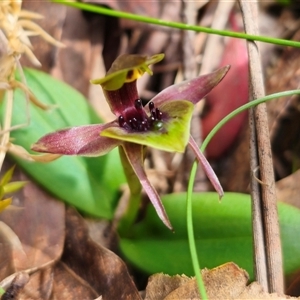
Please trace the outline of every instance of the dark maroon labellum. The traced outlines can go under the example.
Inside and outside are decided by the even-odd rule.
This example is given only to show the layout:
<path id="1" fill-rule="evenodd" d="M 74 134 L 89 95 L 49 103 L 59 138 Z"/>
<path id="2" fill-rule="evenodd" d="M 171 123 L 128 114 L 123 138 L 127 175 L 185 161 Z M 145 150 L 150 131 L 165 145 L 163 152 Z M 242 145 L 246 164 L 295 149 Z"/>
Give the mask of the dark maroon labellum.
<path id="1" fill-rule="evenodd" d="M 154 102 L 149 102 L 150 117 L 147 115 L 143 107 L 141 99 L 137 99 L 134 104 L 135 110 L 131 110 L 126 114 L 120 115 L 118 119 L 119 123 L 119 126 L 127 130 L 131 130 L 141 132 L 151 130 L 161 130 L 163 127 L 163 120 L 162 122 L 163 113 L 157 108 L 155 108 Z"/>

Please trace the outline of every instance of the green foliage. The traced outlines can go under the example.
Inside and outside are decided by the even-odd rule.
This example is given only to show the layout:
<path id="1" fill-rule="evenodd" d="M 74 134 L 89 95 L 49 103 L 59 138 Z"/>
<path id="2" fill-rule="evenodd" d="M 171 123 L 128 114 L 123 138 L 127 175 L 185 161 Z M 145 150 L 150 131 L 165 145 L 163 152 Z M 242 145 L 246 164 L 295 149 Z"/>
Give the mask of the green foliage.
<path id="1" fill-rule="evenodd" d="M 104 156 L 95 158 L 73 157 L 62 157 L 53 162 L 47 163 L 38 163 L 28 162 L 15 156 L 14 158 L 21 167 L 35 180 L 48 190 L 54 195 L 79 209 L 83 212 L 96 216 L 110 219 L 112 218 L 118 196 L 118 189 L 121 183 L 125 181 L 117 149 Z M 23 146 L 28 151 L 31 145 L 44 135 L 62 128 L 87 124 L 92 124 L 101 123 L 101 121 L 82 95 L 69 86 L 59 81 L 44 73 L 35 70 L 27 69 L 25 73 L 27 84 L 38 99 L 45 104 L 53 106 L 52 109 L 45 111 L 35 106 L 30 104 L 30 125 L 11 132 L 11 136 L 15 144 Z M 23 124 L 26 123 L 26 103 L 24 95 L 22 91 L 18 90 L 15 92 L 13 116 L 13 125 Z M 3 105 L 1 105 L 1 113 L 3 113 Z"/>
<path id="2" fill-rule="evenodd" d="M 221 202 L 218 201 L 218 195 L 214 193 L 193 194 L 192 201 L 194 230 L 198 256 L 202 267 L 212 268 L 229 261 L 233 261 L 241 267 L 245 268 L 253 280 L 253 262 L 250 195 L 227 192 Z M 145 219 L 132 229 L 130 237 L 121 239 L 120 245 L 123 255 L 135 266 L 149 274 L 160 272 L 164 272 L 168 274 L 179 274 L 194 275 L 188 243 L 186 223 L 186 194 L 171 194 L 163 198 L 164 205 L 174 227 L 175 233 L 169 232 L 158 219 L 152 207 L 148 209 Z M 282 239 L 283 243 L 284 265 L 285 273 L 289 274 L 300 267 L 300 253 L 299 244 L 296 237 L 300 226 L 300 211 L 293 207 L 280 203 L 278 203 Z"/>

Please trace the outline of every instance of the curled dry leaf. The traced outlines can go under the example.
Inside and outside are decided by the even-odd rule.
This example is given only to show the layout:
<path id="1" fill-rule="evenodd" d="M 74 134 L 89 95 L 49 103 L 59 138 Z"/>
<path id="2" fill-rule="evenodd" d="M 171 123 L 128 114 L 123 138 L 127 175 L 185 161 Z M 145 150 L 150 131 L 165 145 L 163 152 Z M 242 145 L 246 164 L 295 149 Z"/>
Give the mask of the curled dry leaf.
<path id="1" fill-rule="evenodd" d="M 297 299 L 289 297 L 281 296 L 275 294 L 269 294 L 263 291 L 262 287 L 256 282 L 254 282 L 247 286 L 247 284 L 249 277 L 246 271 L 240 268 L 235 263 L 227 263 L 211 270 L 205 269 L 201 271 L 206 288 L 208 299 L 292 299 Z M 198 288 L 195 278 L 189 278 L 183 275 L 170 276 L 162 274 L 156 274 L 150 277 L 146 291 L 146 300 L 164 300 L 187 299 L 200 299 Z"/>

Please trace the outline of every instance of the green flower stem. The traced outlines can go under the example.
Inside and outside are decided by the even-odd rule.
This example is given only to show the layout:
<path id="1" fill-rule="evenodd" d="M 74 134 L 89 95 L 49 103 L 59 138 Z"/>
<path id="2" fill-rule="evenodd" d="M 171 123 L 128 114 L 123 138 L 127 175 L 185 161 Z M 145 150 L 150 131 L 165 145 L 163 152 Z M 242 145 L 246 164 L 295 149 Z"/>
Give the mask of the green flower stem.
<path id="1" fill-rule="evenodd" d="M 201 297 L 202 300 L 208 300 L 208 298 L 206 292 L 205 286 L 200 269 L 200 264 L 198 258 L 196 246 L 195 241 L 193 225 L 192 214 L 192 196 L 195 176 L 196 174 L 198 164 L 196 160 L 192 167 L 190 175 L 190 178 L 188 186 L 187 199 L 187 229 L 188 239 L 191 257 L 194 271 L 196 277 L 197 283 Z"/>
<path id="2" fill-rule="evenodd" d="M 198 286 L 202 299 L 208 299 L 206 293 L 205 288 L 200 269 L 195 242 L 193 226 L 192 215 L 192 197 L 194 182 L 198 164 L 196 160 L 192 167 L 191 173 L 188 185 L 187 196 L 187 231 L 192 261 L 195 274 L 197 281 Z M 203 142 L 200 148 L 202 152 L 204 152 L 208 144 L 213 137 L 223 125 L 238 114 L 261 103 L 265 102 L 281 97 L 296 95 L 300 95 L 300 90 L 292 90 L 288 91 L 272 94 L 262 98 L 257 99 L 247 103 L 233 111 L 220 121 L 211 131 Z"/>
<path id="3" fill-rule="evenodd" d="M 133 14 L 115 10 L 110 9 L 103 7 L 93 5 L 80 2 L 76 2 L 57 0 L 51 0 L 54 2 L 62 4 L 83 10 L 115 17 L 133 20 L 135 21 L 157 25 L 185 30 L 191 30 L 197 32 L 204 32 L 209 34 L 213 34 L 255 41 L 257 41 L 274 44 L 285 46 L 300 47 L 300 42 L 281 39 L 263 36 L 253 35 L 237 32 L 223 30 L 219 30 L 210 28 L 192 25 L 176 22 L 166 21 L 154 18 Z"/>

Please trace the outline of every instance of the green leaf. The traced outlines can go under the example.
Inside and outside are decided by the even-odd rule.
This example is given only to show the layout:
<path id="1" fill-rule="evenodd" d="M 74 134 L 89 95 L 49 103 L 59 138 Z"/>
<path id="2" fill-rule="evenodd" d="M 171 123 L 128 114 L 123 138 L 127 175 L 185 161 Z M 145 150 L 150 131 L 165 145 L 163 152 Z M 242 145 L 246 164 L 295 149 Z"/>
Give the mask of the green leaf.
<path id="1" fill-rule="evenodd" d="M 218 197 L 217 193 L 195 193 L 193 197 L 193 220 L 197 250 L 201 267 L 213 268 L 223 263 L 233 261 L 246 270 L 253 279 L 253 262 L 250 195 L 227 192 L 220 203 Z M 133 227 L 131 238 L 121 239 L 120 244 L 121 251 L 128 261 L 143 271 L 149 274 L 163 272 L 171 275 L 178 274 L 194 275 L 187 238 L 186 219 L 186 194 L 173 194 L 163 197 L 163 203 L 176 233 L 170 232 L 159 220 L 152 206 L 149 206 L 145 219 Z M 300 226 L 300 210 L 285 204 L 278 203 L 282 239 L 283 243 L 284 269 L 286 274 L 290 274 L 300 267 L 300 251 L 297 238 Z"/>
<path id="2" fill-rule="evenodd" d="M 91 158 L 77 157 L 78 156 L 60 158 L 56 161 L 49 163 L 34 163 L 25 161 L 17 157 L 15 159 L 19 165 L 39 183 L 57 197 L 76 207 L 83 212 L 99 217 L 112 218 L 118 195 L 118 189 L 121 183 L 125 182 L 122 168 L 117 149 L 102 157 Z M 27 84 L 38 99 L 42 102 L 48 105 L 53 105 L 56 107 L 45 112 L 30 103 L 30 125 L 14 131 L 11 134 L 14 143 L 20 145 L 29 150 L 31 145 L 44 135 L 62 128 L 81 125 L 102 123 L 101 121 L 82 95 L 69 86 L 59 81 L 44 73 L 26 68 L 25 73 Z M 14 95 L 13 125 L 23 124 L 26 123 L 26 103 L 23 91 L 17 90 Z M 2 115 L 4 112 L 4 105 L 1 103 L 0 107 Z"/>

